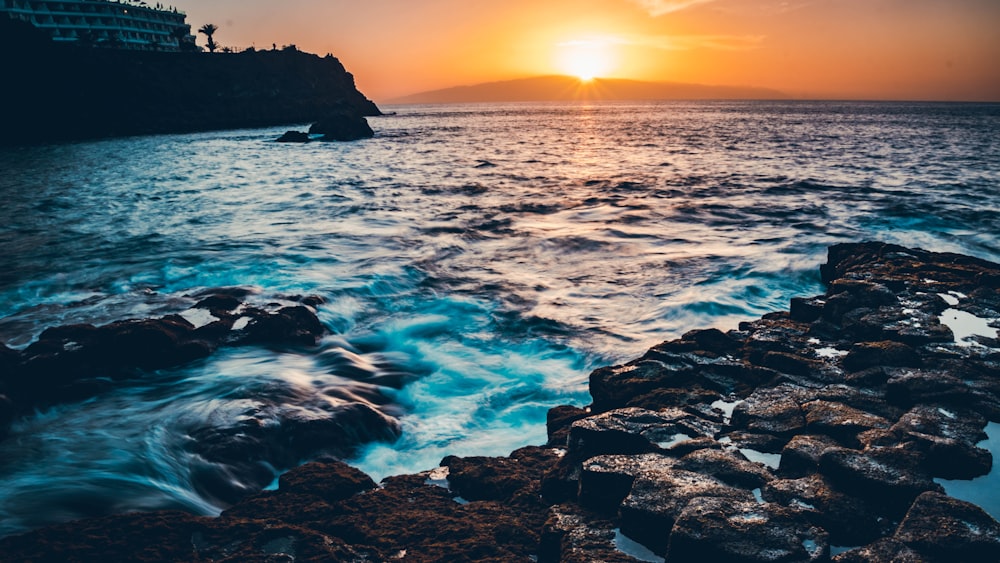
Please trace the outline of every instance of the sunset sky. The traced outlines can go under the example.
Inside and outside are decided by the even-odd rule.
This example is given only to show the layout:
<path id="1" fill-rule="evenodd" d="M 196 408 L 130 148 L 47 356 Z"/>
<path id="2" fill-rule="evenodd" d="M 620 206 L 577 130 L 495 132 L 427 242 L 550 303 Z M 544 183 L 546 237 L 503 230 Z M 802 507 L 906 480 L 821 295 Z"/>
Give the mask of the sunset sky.
<path id="1" fill-rule="evenodd" d="M 377 102 L 424 90 L 544 74 L 573 74 L 615 78 L 775 88 L 795 97 L 931 100 L 1000 100 L 1000 0 L 364 0 L 178 0 L 173 4 L 186 12 L 194 29 L 207 22 L 219 25 L 216 42 L 238 48 L 294 44 L 304 51 L 335 54 L 355 76 L 359 89 Z"/>

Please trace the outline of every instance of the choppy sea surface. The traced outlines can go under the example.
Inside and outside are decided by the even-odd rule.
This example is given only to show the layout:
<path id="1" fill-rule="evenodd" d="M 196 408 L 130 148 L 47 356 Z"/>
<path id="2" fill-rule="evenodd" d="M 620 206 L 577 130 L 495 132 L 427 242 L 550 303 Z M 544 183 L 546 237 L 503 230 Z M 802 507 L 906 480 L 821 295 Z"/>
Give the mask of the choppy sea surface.
<path id="1" fill-rule="evenodd" d="M 250 286 L 262 302 L 292 294 L 316 294 L 326 299 L 318 314 L 331 333 L 316 350 L 230 349 L 195 364 L 125 384 L 86 402 L 53 407 L 17 422 L 0 448 L 0 535 L 84 515 L 169 507 L 211 515 L 224 508 L 190 486 L 195 458 L 183 430 L 213 417 L 235 416 L 226 402 L 263 399 L 275 385 L 294 387 L 304 396 L 382 372 L 407 375 L 403 389 L 383 389 L 404 429 L 397 443 L 367 446 L 349 461 L 376 477 L 433 468 L 444 455 L 502 455 L 517 447 L 545 442 L 545 410 L 558 404 L 587 405 L 586 376 L 595 367 L 636 357 L 650 346 L 695 328 L 728 327 L 787 306 L 791 297 L 822 292 L 818 270 L 831 243 L 877 240 L 1000 260 L 1000 105 L 979 104 L 787 102 L 672 102 L 643 104 L 398 106 L 392 116 L 369 118 L 377 137 L 356 143 L 277 144 L 282 127 L 0 149 L 0 342 L 21 349 L 48 326 L 163 315 L 184 308 L 182 296 L 210 286 Z"/>

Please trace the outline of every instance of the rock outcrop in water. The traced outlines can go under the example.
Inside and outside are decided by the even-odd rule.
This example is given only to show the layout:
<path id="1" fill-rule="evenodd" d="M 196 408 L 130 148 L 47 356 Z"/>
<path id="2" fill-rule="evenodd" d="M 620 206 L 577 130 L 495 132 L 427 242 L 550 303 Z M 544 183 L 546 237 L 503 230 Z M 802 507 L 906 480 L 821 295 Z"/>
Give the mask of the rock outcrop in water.
<path id="1" fill-rule="evenodd" d="M 156 372 L 207 357 L 220 348 L 253 345 L 297 349 L 313 348 L 326 331 L 312 308 L 323 301 L 317 296 L 294 296 L 266 305 L 247 302 L 252 291 L 244 288 L 213 288 L 185 297 L 193 306 L 183 313 L 160 318 L 124 320 L 101 326 L 78 324 L 48 328 L 26 349 L 19 351 L 0 346 L 0 439 L 4 438 L 12 421 L 53 405 L 96 398 L 114 388 L 147 377 L 163 377 Z M 396 440 L 400 432 L 398 422 L 371 405 L 389 400 L 383 397 L 366 397 L 357 389 L 354 401 L 305 394 L 273 384 L 266 397 L 231 398 L 219 416 L 186 430 L 199 465 L 192 470 L 192 483 L 203 497 L 230 505 L 273 481 L 275 468 L 287 468 L 319 455 L 347 456 L 361 443 Z"/>
<path id="2" fill-rule="evenodd" d="M 774 313 L 730 331 L 698 330 L 657 346 L 630 363 L 594 370 L 589 381 L 593 402 L 587 409 L 565 406 L 550 410 L 548 445 L 520 449 L 505 457 L 444 458 L 439 468 L 419 474 L 387 478 L 379 488 L 353 469 L 334 461 L 308 464 L 283 475 L 278 488 L 241 500 L 218 518 L 198 518 L 175 512 L 127 515 L 70 523 L 0 540 L 0 551 L 17 560 L 127 558 L 132 560 L 549 561 L 637 561 L 632 555 L 676 561 L 830 561 L 830 546 L 857 546 L 831 557 L 836 561 L 1000 561 L 1000 523 L 976 505 L 947 496 L 934 478 L 967 479 L 992 471 L 991 453 L 979 448 L 987 421 L 1000 421 L 1000 265 L 954 254 L 939 254 L 876 243 L 834 246 L 821 272 L 829 290 L 820 297 L 793 300 L 790 312 Z M 954 320 L 988 319 L 972 332 Z"/>
<path id="3" fill-rule="evenodd" d="M 115 381 L 138 378 L 153 370 L 174 367 L 208 356 L 221 346 L 268 345 L 313 346 L 325 332 L 312 307 L 322 301 L 317 296 L 297 297 L 285 304 L 275 304 L 269 307 L 253 305 L 243 300 L 252 292 L 242 288 L 215 288 L 201 291 L 189 297 L 196 301 L 188 311 L 159 318 L 122 320 L 102 326 L 78 324 L 48 328 L 22 352 L 0 347 L 0 356 L 5 368 L 0 375 L 0 392 L 12 401 L 14 412 L 28 413 L 37 408 L 65 402 L 87 399 L 114 385 Z"/>
<path id="4" fill-rule="evenodd" d="M 167 53 L 55 45 L 28 25 L 0 16 L 0 72 L 5 84 L 0 112 L 4 126 L 0 146 L 116 136 L 259 127 L 297 123 L 310 123 L 347 108 L 359 117 L 381 115 L 377 106 L 356 89 L 353 77 L 333 55 L 321 57 L 290 48 L 232 53 Z"/>
<path id="5" fill-rule="evenodd" d="M 348 108 L 330 113 L 310 127 L 309 134 L 323 134 L 322 141 L 351 141 L 374 137 L 374 133 L 364 117 L 358 115 Z"/>

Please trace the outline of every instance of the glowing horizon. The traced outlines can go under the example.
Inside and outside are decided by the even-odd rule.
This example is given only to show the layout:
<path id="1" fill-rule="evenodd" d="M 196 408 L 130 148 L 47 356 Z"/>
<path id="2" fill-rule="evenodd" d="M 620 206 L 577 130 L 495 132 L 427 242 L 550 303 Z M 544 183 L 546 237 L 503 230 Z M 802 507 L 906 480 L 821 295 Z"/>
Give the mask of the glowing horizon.
<path id="1" fill-rule="evenodd" d="M 336 55 L 355 76 L 359 89 L 377 102 L 428 90 L 543 75 L 573 75 L 585 81 L 606 78 L 767 88 L 806 98 L 1000 101 L 1000 43 L 993 28 L 1000 19 L 1000 2 L 988 0 L 836 0 L 554 0 L 543 3 L 526 0 L 467 2 L 435 0 L 417 3 L 377 0 L 361 3 L 334 3 L 317 0 L 290 0 L 281 4 L 256 0 L 217 0 L 211 3 L 176 0 L 194 29 L 208 22 L 220 26 L 215 38 L 224 47 L 267 49 L 292 44 L 307 52 Z"/>
<path id="2" fill-rule="evenodd" d="M 603 39 L 577 39 L 558 44 L 555 67 L 569 76 L 574 76 L 585 82 L 589 82 L 596 78 L 606 78 L 617 68 L 617 62 L 611 46 L 613 42 Z"/>

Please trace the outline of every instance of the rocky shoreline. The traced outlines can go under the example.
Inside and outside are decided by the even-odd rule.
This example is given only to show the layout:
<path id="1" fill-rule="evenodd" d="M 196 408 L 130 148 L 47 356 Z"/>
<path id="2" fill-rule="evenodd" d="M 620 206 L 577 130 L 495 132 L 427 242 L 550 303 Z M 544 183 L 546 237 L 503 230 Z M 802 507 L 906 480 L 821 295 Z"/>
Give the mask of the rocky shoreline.
<path id="1" fill-rule="evenodd" d="M 72 522 L 0 540 L 0 552 L 11 560 L 250 561 L 610 561 L 662 560 L 671 561 L 1000 561 L 1000 524 L 979 506 L 948 496 L 936 479 L 970 479 L 992 471 L 992 455 L 979 447 L 987 422 L 1000 422 L 1000 265 L 961 255 L 936 253 L 879 243 L 834 245 L 821 272 L 828 289 L 823 296 L 793 299 L 789 311 L 770 314 L 731 331 L 697 330 L 653 348 L 634 362 L 595 370 L 590 376 L 591 406 L 562 406 L 548 412 L 548 444 L 523 448 L 505 457 L 445 457 L 440 467 L 420 474 L 391 477 L 377 485 L 360 471 L 327 457 L 282 474 L 278 489 L 244 497 L 216 519 L 175 512 L 129 514 Z M 26 350 L 12 363 L 22 367 L 33 361 Z M 34 347 L 57 342 L 59 334 L 44 335 Z"/>

